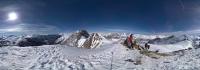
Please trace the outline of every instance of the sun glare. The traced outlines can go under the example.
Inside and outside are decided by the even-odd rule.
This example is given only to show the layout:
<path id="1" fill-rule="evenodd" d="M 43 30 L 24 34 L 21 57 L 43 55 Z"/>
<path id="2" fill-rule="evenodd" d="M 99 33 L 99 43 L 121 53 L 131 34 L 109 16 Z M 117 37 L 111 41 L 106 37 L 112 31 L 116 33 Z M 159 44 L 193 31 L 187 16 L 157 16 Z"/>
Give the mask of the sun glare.
<path id="1" fill-rule="evenodd" d="M 8 13 L 8 20 L 10 21 L 14 21 L 18 19 L 18 16 L 16 12 L 12 12 Z"/>

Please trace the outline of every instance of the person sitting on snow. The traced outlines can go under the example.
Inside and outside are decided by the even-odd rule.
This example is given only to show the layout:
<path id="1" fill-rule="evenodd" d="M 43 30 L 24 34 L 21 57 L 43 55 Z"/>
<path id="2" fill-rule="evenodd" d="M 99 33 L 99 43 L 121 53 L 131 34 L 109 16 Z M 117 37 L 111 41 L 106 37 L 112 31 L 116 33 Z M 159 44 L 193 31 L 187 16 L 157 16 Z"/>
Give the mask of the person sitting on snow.
<path id="1" fill-rule="evenodd" d="M 124 43 L 127 47 L 131 49 L 132 47 L 133 49 L 133 34 L 131 34 L 131 35 L 127 37 Z"/>
<path id="2" fill-rule="evenodd" d="M 149 49 L 150 47 L 151 46 L 147 44 L 149 43 L 145 43 L 145 49 Z"/>

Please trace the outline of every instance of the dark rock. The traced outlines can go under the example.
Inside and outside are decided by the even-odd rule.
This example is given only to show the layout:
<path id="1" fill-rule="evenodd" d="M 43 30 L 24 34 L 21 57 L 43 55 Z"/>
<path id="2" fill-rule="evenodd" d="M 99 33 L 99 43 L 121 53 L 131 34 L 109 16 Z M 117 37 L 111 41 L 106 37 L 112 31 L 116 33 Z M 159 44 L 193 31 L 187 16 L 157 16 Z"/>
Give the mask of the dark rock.
<path id="1" fill-rule="evenodd" d="M 133 62 L 135 61 L 131 59 L 130 59 L 128 59 L 124 61 Z"/>
<path id="2" fill-rule="evenodd" d="M 186 35 L 184 35 L 176 36 L 173 35 L 165 38 L 156 38 L 152 40 L 149 40 L 148 43 L 153 44 L 175 44 L 175 43 L 187 40 L 189 40 L 188 36 Z"/>
<path id="3" fill-rule="evenodd" d="M 60 37 L 62 36 L 60 35 L 35 35 L 35 36 L 24 38 L 23 38 L 16 43 L 17 45 L 22 47 L 27 46 L 34 46 L 47 45 L 51 45 L 56 44 L 55 41 Z"/>
<path id="4" fill-rule="evenodd" d="M 102 41 L 100 40 L 102 40 L 101 36 L 97 33 L 92 33 L 90 37 L 86 40 L 82 46 L 82 47 L 87 48 L 94 48 L 98 46 L 99 46 Z"/>
<path id="5" fill-rule="evenodd" d="M 90 36 L 88 32 L 85 30 L 80 30 L 80 32 L 79 32 L 81 36 L 85 36 L 83 37 L 88 38 Z"/>

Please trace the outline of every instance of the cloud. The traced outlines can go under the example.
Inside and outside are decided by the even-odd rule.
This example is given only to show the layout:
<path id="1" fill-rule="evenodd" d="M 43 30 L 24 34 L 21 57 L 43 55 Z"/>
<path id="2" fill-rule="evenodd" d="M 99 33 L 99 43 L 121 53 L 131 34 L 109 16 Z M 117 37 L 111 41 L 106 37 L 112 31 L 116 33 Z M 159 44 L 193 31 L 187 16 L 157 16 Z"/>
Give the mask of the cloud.
<path id="1" fill-rule="evenodd" d="M 3 29 L 0 29 L 1 34 L 2 33 L 9 32 L 20 32 L 21 30 L 21 28 L 7 28 Z"/>
<path id="2" fill-rule="evenodd" d="M 14 5 L 10 5 L 10 6 L 1 7 L 0 11 L 6 12 L 11 11 L 15 11 L 20 9 Z"/>
<path id="3" fill-rule="evenodd" d="M 0 10 L 1 11 L 7 12 L 10 11 L 19 11 L 24 10 L 27 9 L 25 10 L 30 9 L 37 9 L 39 7 L 45 7 L 46 5 L 47 4 L 40 0 L 3 0 L 5 1 L 1 1 Z"/>
<path id="4" fill-rule="evenodd" d="M 9 32 L 15 33 L 19 33 L 34 34 L 46 34 L 57 33 L 61 31 L 58 27 L 46 24 L 32 24 L 25 23 L 21 24 L 17 24 L 12 26 L 8 25 L 5 27 L 0 29 L 0 33 L 11 33 Z"/>
<path id="5" fill-rule="evenodd" d="M 129 30 L 121 29 L 105 29 L 106 31 L 117 32 L 131 32 Z"/>
<path id="6" fill-rule="evenodd" d="M 58 27 L 50 25 L 44 24 L 20 24 L 19 27 L 23 28 L 23 31 L 26 32 L 40 33 L 56 33 L 60 31 L 60 29 Z"/>

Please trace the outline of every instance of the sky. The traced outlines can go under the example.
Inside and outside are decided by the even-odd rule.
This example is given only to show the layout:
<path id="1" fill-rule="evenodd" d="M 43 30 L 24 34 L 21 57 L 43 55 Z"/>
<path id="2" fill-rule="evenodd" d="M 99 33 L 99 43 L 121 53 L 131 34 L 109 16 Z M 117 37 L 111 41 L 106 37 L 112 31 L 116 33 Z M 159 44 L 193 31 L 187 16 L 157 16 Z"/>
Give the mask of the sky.
<path id="1" fill-rule="evenodd" d="M 0 0 L 0 33 L 16 32 L 33 33 L 51 33 L 68 32 L 72 32 L 81 29 L 87 29 L 88 31 L 105 32 L 122 32 L 145 33 L 154 33 L 173 32 L 177 31 L 200 30 L 200 0 Z M 9 14 L 14 12 L 16 14 L 13 16 L 9 16 Z"/>

